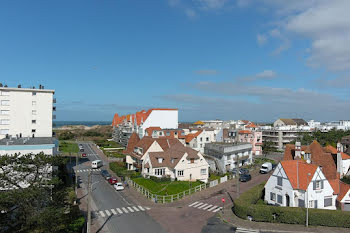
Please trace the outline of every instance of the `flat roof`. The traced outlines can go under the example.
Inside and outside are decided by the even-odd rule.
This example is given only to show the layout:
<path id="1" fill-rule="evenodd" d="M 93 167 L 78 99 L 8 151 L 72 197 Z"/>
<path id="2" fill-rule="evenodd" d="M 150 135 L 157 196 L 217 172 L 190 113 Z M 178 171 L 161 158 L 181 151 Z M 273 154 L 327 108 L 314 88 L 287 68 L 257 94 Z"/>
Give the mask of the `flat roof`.
<path id="1" fill-rule="evenodd" d="M 34 92 L 42 92 L 51 93 L 55 93 L 55 90 L 47 89 L 42 89 L 34 88 L 36 89 L 30 88 L 22 88 L 6 87 L 0 87 L 0 90 L 3 91 L 17 91 Z"/>
<path id="2" fill-rule="evenodd" d="M 14 145 L 35 145 L 52 144 L 56 144 L 54 143 L 58 140 L 56 138 L 52 137 L 26 137 L 18 138 L 14 137 L 11 139 L 7 139 L 5 138 L 0 140 L 0 145 L 9 145 L 7 146 Z"/>

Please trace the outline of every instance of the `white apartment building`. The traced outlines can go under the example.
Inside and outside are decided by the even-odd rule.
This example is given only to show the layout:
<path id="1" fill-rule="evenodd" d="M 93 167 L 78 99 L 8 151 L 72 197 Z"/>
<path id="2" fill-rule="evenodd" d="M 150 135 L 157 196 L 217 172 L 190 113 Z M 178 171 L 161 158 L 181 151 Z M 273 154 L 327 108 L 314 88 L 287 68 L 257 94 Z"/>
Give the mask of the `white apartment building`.
<path id="1" fill-rule="evenodd" d="M 0 139 L 6 138 L 6 134 L 9 137 L 52 137 L 52 119 L 56 117 L 52 113 L 56 110 L 53 104 L 55 100 L 53 96 L 55 92 L 54 90 L 49 90 L 40 85 L 38 89 L 22 88 L 20 85 L 16 88 L 3 87 L 0 84 Z"/>

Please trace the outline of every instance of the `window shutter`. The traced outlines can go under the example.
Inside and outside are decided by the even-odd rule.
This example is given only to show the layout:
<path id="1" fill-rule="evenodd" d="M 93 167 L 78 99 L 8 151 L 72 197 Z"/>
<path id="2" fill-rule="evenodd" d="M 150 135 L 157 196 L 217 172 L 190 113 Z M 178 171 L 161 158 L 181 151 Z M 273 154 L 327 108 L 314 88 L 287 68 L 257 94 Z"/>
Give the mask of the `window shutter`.
<path id="1" fill-rule="evenodd" d="M 313 190 L 316 190 L 316 183 L 317 182 L 313 181 Z"/>
<path id="2" fill-rule="evenodd" d="M 325 188 L 324 187 L 324 181 L 321 181 L 321 189 Z"/>

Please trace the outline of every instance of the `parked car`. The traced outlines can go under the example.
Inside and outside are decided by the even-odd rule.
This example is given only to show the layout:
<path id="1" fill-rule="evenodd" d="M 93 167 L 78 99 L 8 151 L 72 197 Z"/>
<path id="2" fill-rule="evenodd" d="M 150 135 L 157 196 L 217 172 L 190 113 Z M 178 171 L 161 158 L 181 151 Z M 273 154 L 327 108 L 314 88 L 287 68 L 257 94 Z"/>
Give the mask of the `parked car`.
<path id="1" fill-rule="evenodd" d="M 246 168 L 240 168 L 239 171 L 240 174 L 249 174 L 249 170 Z"/>
<path id="2" fill-rule="evenodd" d="M 108 180 L 109 184 L 113 185 L 117 183 L 118 181 L 116 177 L 110 177 Z"/>
<path id="3" fill-rule="evenodd" d="M 87 157 L 87 155 L 88 154 L 84 153 L 83 152 L 82 157 Z"/>
<path id="4" fill-rule="evenodd" d="M 251 175 L 249 174 L 241 174 L 239 178 L 239 181 L 243 182 L 247 182 L 247 181 L 251 180 Z"/>
<path id="5" fill-rule="evenodd" d="M 102 170 L 101 173 L 101 174 L 107 181 L 110 177 L 111 179 L 111 176 L 107 170 Z"/>
<path id="6" fill-rule="evenodd" d="M 263 174 L 267 173 L 271 171 L 273 167 L 272 168 L 272 163 L 268 162 L 264 162 L 266 163 L 263 163 L 261 167 L 259 172 Z"/>
<path id="7" fill-rule="evenodd" d="M 118 191 L 124 190 L 124 188 L 123 184 L 119 182 L 119 183 L 114 184 L 114 188 Z"/>

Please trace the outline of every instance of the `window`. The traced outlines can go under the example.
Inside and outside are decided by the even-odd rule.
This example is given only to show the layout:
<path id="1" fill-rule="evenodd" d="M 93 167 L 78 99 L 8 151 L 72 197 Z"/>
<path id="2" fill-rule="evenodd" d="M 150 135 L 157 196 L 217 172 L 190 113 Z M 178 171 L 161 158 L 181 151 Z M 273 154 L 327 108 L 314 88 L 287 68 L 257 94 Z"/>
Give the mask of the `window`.
<path id="1" fill-rule="evenodd" d="M 201 175 L 206 175 L 207 173 L 207 169 L 201 169 L 200 173 L 201 171 Z"/>
<path id="2" fill-rule="evenodd" d="M 158 163 L 162 163 L 163 159 L 164 158 L 158 158 Z"/>
<path id="3" fill-rule="evenodd" d="M 165 174 L 165 168 L 160 168 L 162 169 L 155 169 L 155 175 L 160 176 L 166 175 Z"/>
<path id="4" fill-rule="evenodd" d="M 162 132 L 159 132 L 159 135 L 162 136 L 163 135 Z"/>
<path id="5" fill-rule="evenodd" d="M 9 133 L 9 129 L 0 129 L 0 133 L 1 135 L 5 135 Z"/>
<path id="6" fill-rule="evenodd" d="M 147 168 L 147 173 L 151 172 L 150 171 L 150 168 Z"/>
<path id="7" fill-rule="evenodd" d="M 170 132 L 166 132 L 166 136 L 170 136 Z"/>
<path id="8" fill-rule="evenodd" d="M 316 181 L 316 189 L 321 189 L 321 181 Z"/>
<path id="9" fill-rule="evenodd" d="M 201 143 L 203 140 L 202 136 L 200 139 Z"/>
<path id="10" fill-rule="evenodd" d="M 192 157 L 190 160 L 190 163 L 194 163 L 194 159 Z"/>
<path id="11" fill-rule="evenodd" d="M 309 206 L 307 207 L 311 208 L 314 208 L 314 201 L 312 200 L 309 201 Z"/>
<path id="12" fill-rule="evenodd" d="M 35 133 L 36 131 L 36 129 L 32 129 L 32 133 Z"/>
<path id="13" fill-rule="evenodd" d="M 9 110 L 1 110 L 1 115 L 9 115 Z"/>
<path id="14" fill-rule="evenodd" d="M 183 170 L 179 170 L 178 172 L 178 176 L 184 176 L 184 171 Z"/>
<path id="15" fill-rule="evenodd" d="M 332 201 L 333 203 L 331 195 L 330 197 L 324 197 L 324 207 L 327 207 L 332 206 Z"/>
<path id="16" fill-rule="evenodd" d="M 32 106 L 36 106 L 36 101 L 32 101 Z"/>
<path id="17" fill-rule="evenodd" d="M 323 189 L 323 181 L 314 181 L 313 184 L 313 190 L 318 190 Z"/>
<path id="18" fill-rule="evenodd" d="M 176 135 L 179 133 L 175 132 L 173 133 Z"/>
<path id="19" fill-rule="evenodd" d="M 209 142 L 209 137 L 206 137 L 206 141 Z"/>
<path id="20" fill-rule="evenodd" d="M 37 113 L 37 111 L 36 110 L 32 110 L 32 115 L 36 115 Z"/>
<path id="21" fill-rule="evenodd" d="M 277 203 L 282 204 L 282 199 L 283 199 L 282 195 L 277 195 Z"/>
<path id="22" fill-rule="evenodd" d="M 9 119 L 1 119 L 0 122 L 1 125 L 9 125 L 10 121 Z"/>
<path id="23" fill-rule="evenodd" d="M 200 144 L 200 148 L 204 147 L 202 146 L 204 145 Z"/>
<path id="24" fill-rule="evenodd" d="M 282 186 L 282 179 L 283 181 L 282 177 L 277 177 L 277 184 L 278 186 Z"/>
<path id="25" fill-rule="evenodd" d="M 9 106 L 9 100 L 2 100 L 1 103 L 2 106 Z"/>
<path id="26" fill-rule="evenodd" d="M 32 120 L 32 124 L 36 124 L 36 120 Z"/>
<path id="27" fill-rule="evenodd" d="M 271 192 L 270 193 L 270 200 L 272 201 L 276 201 L 276 194 Z"/>
<path id="28" fill-rule="evenodd" d="M 36 96 L 37 93 L 36 92 L 32 92 L 32 96 Z"/>

